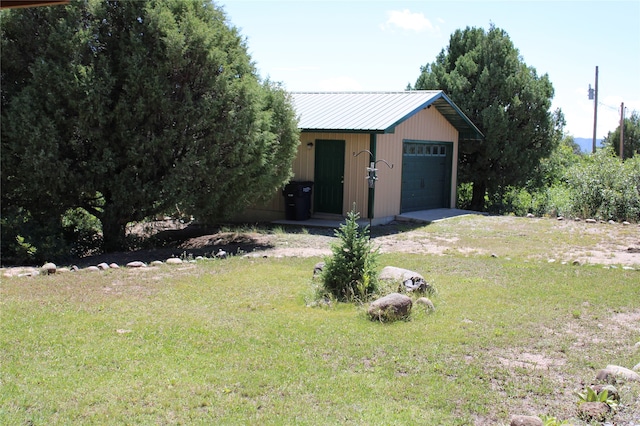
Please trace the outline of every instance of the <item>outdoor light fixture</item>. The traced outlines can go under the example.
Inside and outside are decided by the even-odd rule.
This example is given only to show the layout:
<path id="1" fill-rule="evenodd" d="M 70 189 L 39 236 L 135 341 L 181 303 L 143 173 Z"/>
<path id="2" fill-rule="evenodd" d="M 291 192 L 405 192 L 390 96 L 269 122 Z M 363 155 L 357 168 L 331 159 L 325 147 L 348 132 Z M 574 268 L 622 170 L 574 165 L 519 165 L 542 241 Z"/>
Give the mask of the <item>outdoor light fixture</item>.
<path id="1" fill-rule="evenodd" d="M 313 142 L 308 142 L 306 145 L 308 149 L 312 149 L 314 145 Z"/>

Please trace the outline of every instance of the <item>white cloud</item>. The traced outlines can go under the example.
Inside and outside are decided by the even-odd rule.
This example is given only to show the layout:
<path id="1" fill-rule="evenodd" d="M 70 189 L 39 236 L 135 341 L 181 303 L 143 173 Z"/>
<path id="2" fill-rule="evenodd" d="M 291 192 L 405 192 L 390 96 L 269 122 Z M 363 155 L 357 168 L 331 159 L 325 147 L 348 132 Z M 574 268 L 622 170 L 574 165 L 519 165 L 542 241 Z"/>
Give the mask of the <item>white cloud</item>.
<path id="1" fill-rule="evenodd" d="M 402 11 L 397 10 L 387 11 L 387 21 L 379 27 L 383 30 L 392 30 L 397 28 L 400 29 L 414 31 L 418 32 L 427 31 L 434 33 L 439 32 L 439 27 L 433 25 L 430 20 L 425 17 L 423 13 L 413 12 L 407 9 L 401 10 Z"/>
<path id="2" fill-rule="evenodd" d="M 318 90 L 325 91 L 362 91 L 362 85 L 356 80 L 350 77 L 346 76 L 339 76 L 319 81 L 318 86 Z"/>

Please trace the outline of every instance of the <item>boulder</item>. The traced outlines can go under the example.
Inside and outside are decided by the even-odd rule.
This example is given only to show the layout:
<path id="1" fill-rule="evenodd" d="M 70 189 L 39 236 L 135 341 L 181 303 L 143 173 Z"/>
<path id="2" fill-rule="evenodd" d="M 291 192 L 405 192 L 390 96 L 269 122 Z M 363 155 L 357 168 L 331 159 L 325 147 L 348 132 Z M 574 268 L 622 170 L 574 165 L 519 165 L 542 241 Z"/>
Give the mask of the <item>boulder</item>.
<path id="1" fill-rule="evenodd" d="M 102 270 L 108 270 L 110 268 L 108 264 L 104 262 L 99 264 L 98 263 L 97 267 Z"/>
<path id="2" fill-rule="evenodd" d="M 158 260 L 157 260 L 150 262 L 150 266 L 159 266 L 163 265 L 163 262 Z"/>
<path id="3" fill-rule="evenodd" d="M 412 306 L 412 301 L 410 297 L 397 293 L 391 293 L 371 303 L 368 310 L 368 315 L 372 320 L 389 321 L 406 318 L 410 313 Z"/>
<path id="4" fill-rule="evenodd" d="M 605 421 L 606 416 L 610 413 L 611 409 L 609 405 L 603 402 L 584 402 L 578 406 L 578 417 L 588 422 L 594 421 L 599 422 Z"/>
<path id="5" fill-rule="evenodd" d="M 101 270 L 98 266 L 89 266 L 85 268 L 82 270 L 89 272 L 97 272 Z"/>
<path id="6" fill-rule="evenodd" d="M 602 369 L 597 372 L 596 376 L 596 380 L 609 383 L 615 383 L 616 381 L 615 376 L 611 370 L 606 369 Z"/>
<path id="7" fill-rule="evenodd" d="M 55 274 L 57 269 L 57 268 L 55 264 L 50 262 L 46 262 L 41 268 L 42 273 L 46 275 L 53 274 Z"/>
<path id="8" fill-rule="evenodd" d="M 538 417 L 534 416 L 518 415 L 511 416 L 510 426 L 543 426 L 542 420 Z"/>
<path id="9" fill-rule="evenodd" d="M 383 281 L 390 281 L 398 283 L 398 292 L 412 292 L 429 293 L 433 292 L 433 287 L 428 283 L 426 281 L 422 275 L 414 271 L 391 266 L 386 266 L 381 271 L 378 278 Z"/>
<path id="10" fill-rule="evenodd" d="M 633 381 L 640 382 L 640 375 L 634 371 L 624 367 L 613 365 L 607 365 L 606 370 L 610 371 L 616 378 L 625 380 L 626 381 Z"/>
<path id="11" fill-rule="evenodd" d="M 324 269 L 325 265 L 325 262 L 319 262 L 314 265 L 314 269 L 313 274 L 315 276 L 322 273 Z"/>
<path id="12" fill-rule="evenodd" d="M 143 262 L 141 261 L 133 261 L 126 264 L 126 267 L 131 268 L 140 268 L 148 266 Z"/>
<path id="13" fill-rule="evenodd" d="M 118 269 L 120 268 L 118 264 L 116 263 L 113 263 L 109 264 L 109 267 L 112 269 Z"/>
<path id="14" fill-rule="evenodd" d="M 166 260 L 166 264 L 175 265 L 180 264 L 184 263 L 183 262 L 181 258 L 170 258 Z"/>
<path id="15" fill-rule="evenodd" d="M 12 267 L 14 268 L 9 268 L 3 273 L 3 277 L 7 278 L 16 277 L 31 277 L 40 275 L 40 270 L 34 267 Z"/>
<path id="16" fill-rule="evenodd" d="M 228 255 L 227 256 L 227 252 L 221 249 L 219 249 L 215 256 L 218 259 L 226 259 Z"/>

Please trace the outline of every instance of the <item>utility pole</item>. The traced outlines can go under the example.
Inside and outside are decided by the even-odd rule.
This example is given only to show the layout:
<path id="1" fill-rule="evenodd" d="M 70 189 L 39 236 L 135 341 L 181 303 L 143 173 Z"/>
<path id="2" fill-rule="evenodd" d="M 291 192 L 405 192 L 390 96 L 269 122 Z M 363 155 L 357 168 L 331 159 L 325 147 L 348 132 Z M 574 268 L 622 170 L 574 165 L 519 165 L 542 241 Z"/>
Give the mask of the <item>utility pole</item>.
<path id="1" fill-rule="evenodd" d="M 596 151 L 596 141 L 597 121 L 597 117 L 598 95 L 598 66 L 596 66 L 595 71 L 595 90 L 594 113 L 594 120 L 593 137 L 592 152 L 595 153 Z"/>
<path id="2" fill-rule="evenodd" d="M 624 102 L 622 102 L 621 104 L 621 108 L 620 129 L 620 157 L 622 161 L 624 158 L 624 150 L 623 152 L 624 144 Z"/>

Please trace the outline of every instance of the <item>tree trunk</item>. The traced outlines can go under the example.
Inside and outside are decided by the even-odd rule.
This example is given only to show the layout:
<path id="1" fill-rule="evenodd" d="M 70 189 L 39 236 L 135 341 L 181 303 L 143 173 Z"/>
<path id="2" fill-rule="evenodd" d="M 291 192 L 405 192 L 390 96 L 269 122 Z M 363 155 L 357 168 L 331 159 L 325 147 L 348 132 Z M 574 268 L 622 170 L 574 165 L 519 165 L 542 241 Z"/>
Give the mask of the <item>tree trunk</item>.
<path id="1" fill-rule="evenodd" d="M 105 253 L 119 251 L 126 249 L 125 242 L 125 229 L 127 221 L 121 218 L 117 211 L 113 207 L 105 206 L 104 213 L 101 218 L 103 237 L 103 250 Z"/>
<path id="2" fill-rule="evenodd" d="M 486 183 L 484 180 L 479 180 L 473 182 L 472 198 L 470 208 L 474 211 L 480 211 L 480 212 L 484 211 L 485 207 Z"/>

